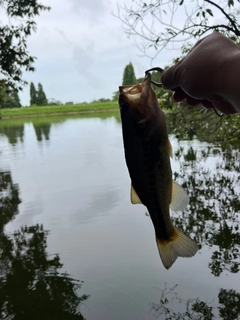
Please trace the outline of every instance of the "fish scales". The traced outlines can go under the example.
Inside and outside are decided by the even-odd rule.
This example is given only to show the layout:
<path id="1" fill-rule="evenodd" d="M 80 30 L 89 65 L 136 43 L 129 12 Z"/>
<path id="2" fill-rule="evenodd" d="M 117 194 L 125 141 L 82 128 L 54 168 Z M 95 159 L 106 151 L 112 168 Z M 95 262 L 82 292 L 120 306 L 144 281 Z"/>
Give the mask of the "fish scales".
<path id="1" fill-rule="evenodd" d="M 172 224 L 169 213 L 169 206 L 171 202 L 173 186 L 170 159 L 170 147 L 164 115 L 158 104 L 157 98 L 151 87 L 151 78 L 149 74 L 142 83 L 132 86 L 123 86 L 119 88 L 120 92 L 119 101 L 122 123 L 122 130 L 126 162 L 131 180 L 132 184 L 131 194 L 133 203 L 143 203 L 147 208 L 151 217 L 155 230 L 158 249 L 164 265 L 168 269 L 174 262 L 178 256 L 192 256 L 196 253 L 198 248 L 196 243 L 175 228 Z"/>

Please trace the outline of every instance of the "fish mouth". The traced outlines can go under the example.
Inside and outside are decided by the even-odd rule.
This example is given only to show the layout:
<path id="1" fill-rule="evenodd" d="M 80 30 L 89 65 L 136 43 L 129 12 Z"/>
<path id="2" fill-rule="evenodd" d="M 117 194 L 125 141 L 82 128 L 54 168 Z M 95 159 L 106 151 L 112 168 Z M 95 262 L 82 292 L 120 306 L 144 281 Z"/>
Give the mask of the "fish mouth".
<path id="1" fill-rule="evenodd" d="M 134 101 L 139 100 L 142 94 L 146 92 L 147 93 L 150 87 L 151 83 L 151 74 L 149 73 L 147 73 L 144 79 L 141 83 L 134 85 L 119 86 L 119 90 L 120 96 L 125 97 L 131 101 L 133 102 Z"/>

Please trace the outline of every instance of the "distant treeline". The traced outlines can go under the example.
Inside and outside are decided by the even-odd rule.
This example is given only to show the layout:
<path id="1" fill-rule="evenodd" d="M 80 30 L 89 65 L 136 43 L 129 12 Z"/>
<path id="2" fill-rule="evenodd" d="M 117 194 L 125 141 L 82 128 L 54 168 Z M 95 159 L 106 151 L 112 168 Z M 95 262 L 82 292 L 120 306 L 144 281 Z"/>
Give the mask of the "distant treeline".
<path id="1" fill-rule="evenodd" d="M 72 101 L 69 101 L 65 103 L 55 99 L 48 99 L 44 91 L 41 83 L 38 83 L 37 90 L 33 82 L 30 82 L 30 106 L 45 106 L 68 105 L 72 105 L 76 104 Z M 0 108 L 16 108 L 21 107 L 21 105 L 17 90 L 11 90 L 6 87 L 6 83 L 2 85 L 0 82 Z M 142 82 L 144 78 L 136 78 L 134 68 L 131 62 L 126 65 L 123 71 L 122 85 L 133 85 Z M 162 103 L 164 107 L 168 107 L 172 105 L 169 100 L 169 94 L 162 88 L 153 85 L 155 93 L 160 100 L 160 104 Z M 93 103 L 98 102 L 118 101 L 119 92 L 117 90 L 113 95 L 112 99 L 101 98 L 97 100 L 92 101 Z M 156 82 L 160 82 L 160 74 L 157 72 L 152 72 L 152 79 Z M 76 103 L 79 104 L 85 103 L 87 102 Z"/>
<path id="2" fill-rule="evenodd" d="M 21 107 L 20 98 L 19 100 L 18 92 L 16 89 L 12 90 L 9 90 L 9 88 L 7 88 L 5 83 L 2 82 L 0 85 L 0 108 L 17 108 Z"/>

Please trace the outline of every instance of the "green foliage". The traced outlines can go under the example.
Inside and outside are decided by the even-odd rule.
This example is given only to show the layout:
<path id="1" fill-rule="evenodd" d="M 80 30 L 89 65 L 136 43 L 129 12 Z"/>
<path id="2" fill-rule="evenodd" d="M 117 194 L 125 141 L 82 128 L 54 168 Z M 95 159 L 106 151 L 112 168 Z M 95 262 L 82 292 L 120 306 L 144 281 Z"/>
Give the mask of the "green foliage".
<path id="1" fill-rule="evenodd" d="M 15 89 L 9 90 L 4 83 L 1 83 L 0 86 L 0 108 L 20 108 L 21 106 L 21 105 L 17 89 Z"/>
<path id="2" fill-rule="evenodd" d="M 134 69 L 132 63 L 130 62 L 125 68 L 124 70 L 123 77 L 122 85 L 133 85 L 137 83 L 137 81 L 135 75 Z"/>
<path id="3" fill-rule="evenodd" d="M 240 114 L 232 115 L 225 115 L 220 117 L 215 114 L 213 110 L 208 110 L 204 108 L 200 105 L 198 107 L 194 107 L 188 106 L 184 101 L 182 103 L 175 107 L 173 113 L 168 114 L 169 120 L 169 129 L 175 133 L 179 138 L 184 139 L 191 139 L 195 136 L 197 136 L 199 140 L 211 142 L 223 142 L 227 143 L 237 141 L 239 141 L 240 119 Z"/>
<path id="4" fill-rule="evenodd" d="M 46 96 L 43 90 L 43 88 L 41 84 L 42 83 L 38 83 L 38 87 L 37 96 L 36 103 L 37 101 L 36 105 L 41 106 L 47 105 L 48 103 Z"/>
<path id="5" fill-rule="evenodd" d="M 119 107 L 117 102 L 110 101 L 108 102 L 99 102 L 85 103 L 70 105 L 65 106 L 65 105 L 38 106 L 25 107 L 17 109 L 1 109 L 2 119 L 11 118 L 19 118 L 28 117 L 36 115 L 40 115 L 45 116 L 51 115 L 75 114 L 81 114 L 107 112 L 111 112 L 116 111 L 119 115 Z"/>
<path id="6" fill-rule="evenodd" d="M 38 90 L 36 90 L 34 85 L 31 81 L 30 86 L 30 105 L 32 106 L 34 105 L 39 106 L 43 106 L 48 104 L 48 101 L 42 87 L 41 83 L 38 83 Z"/>
<path id="7" fill-rule="evenodd" d="M 30 84 L 30 105 L 36 105 L 37 103 L 37 92 L 35 87 L 32 81 Z"/>
<path id="8" fill-rule="evenodd" d="M 112 101 L 118 101 L 119 95 L 119 91 L 117 91 L 113 93 Z"/>
<path id="9" fill-rule="evenodd" d="M 6 23 L 1 20 L 0 31 L 0 50 L 1 54 L 0 65 L 0 71 L 8 88 L 16 89 L 22 89 L 22 86 L 27 83 L 22 78 L 22 70 L 30 71 L 34 71 L 33 63 L 36 58 L 30 55 L 27 50 L 27 39 L 36 28 L 36 23 L 34 20 L 37 15 L 46 10 L 50 10 L 50 7 L 42 5 L 36 0 L 0 0 L 2 14 L 7 16 Z M 0 85 L 2 87 L 2 81 Z"/>
<path id="10" fill-rule="evenodd" d="M 53 98 L 49 99 L 48 100 L 48 105 L 51 106 L 62 105 L 62 102 Z"/>

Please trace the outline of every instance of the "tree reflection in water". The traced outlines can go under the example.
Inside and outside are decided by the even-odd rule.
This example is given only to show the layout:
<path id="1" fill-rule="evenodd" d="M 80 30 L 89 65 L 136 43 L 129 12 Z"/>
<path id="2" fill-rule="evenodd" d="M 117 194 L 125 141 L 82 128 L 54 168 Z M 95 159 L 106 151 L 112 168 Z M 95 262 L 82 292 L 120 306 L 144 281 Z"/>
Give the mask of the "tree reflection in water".
<path id="1" fill-rule="evenodd" d="M 176 291 L 177 285 L 169 289 L 165 283 L 165 288 L 161 290 L 160 299 L 160 303 L 152 303 L 151 307 L 151 311 L 155 319 L 171 320 L 175 319 L 180 320 L 212 320 L 221 319 L 225 320 L 236 319 L 240 319 L 240 294 L 234 290 L 226 290 L 221 288 L 219 292 L 218 297 L 219 307 L 215 309 L 212 305 L 212 302 L 205 302 L 198 299 L 189 299 L 186 301 L 178 296 Z M 179 310 L 176 304 L 181 304 L 181 310 L 183 307 L 185 311 L 177 312 L 172 309 Z M 218 316 L 214 315 L 218 312 Z"/>
<path id="2" fill-rule="evenodd" d="M 50 259 L 47 253 L 47 238 L 48 232 L 44 229 L 42 225 L 25 226 L 11 234 L 4 233 L 4 225 L 16 216 L 18 212 L 18 204 L 20 203 L 18 186 L 12 183 L 11 174 L 9 171 L 6 172 L 0 171 L 0 194 L 1 198 L 0 207 L 0 292 L 0 314 L 2 320 L 9 319 L 19 320 L 26 319 L 75 319 L 83 319 L 79 309 L 80 304 L 88 298 L 86 295 L 78 296 L 76 290 L 80 288 L 83 283 L 72 278 L 66 273 L 60 271 L 63 266 L 58 255 L 55 255 Z"/>
<path id="3" fill-rule="evenodd" d="M 239 162 L 240 152 L 235 150 L 230 145 L 224 152 L 222 157 L 217 161 L 206 162 L 210 159 L 221 153 L 221 149 L 217 148 L 213 150 L 209 147 L 203 150 L 194 151 L 191 146 L 187 151 L 182 148 L 178 150 L 175 154 L 180 164 L 180 170 L 174 173 L 174 178 L 178 181 L 182 181 L 182 185 L 190 197 L 190 202 L 188 208 L 181 214 L 172 213 L 172 219 L 175 226 L 192 237 L 202 246 L 207 245 L 216 248 L 212 255 L 209 267 L 215 276 L 219 276 L 224 270 L 233 273 L 238 273 L 240 266 L 240 238 L 239 227 L 240 201 L 240 191 L 238 187 L 240 180 L 240 169 Z"/>
<path id="4" fill-rule="evenodd" d="M 9 125 L 8 122 L 1 122 L 0 129 L 0 133 L 8 138 L 8 142 L 13 145 L 16 145 L 19 141 L 23 142 L 24 140 L 24 124 L 17 124 L 14 126 Z"/>
<path id="5" fill-rule="evenodd" d="M 230 144 L 226 147 L 208 147 L 203 150 L 199 149 L 195 151 L 191 146 L 187 149 L 181 148 L 174 154 L 180 165 L 180 169 L 173 174 L 175 180 L 179 181 L 190 197 L 190 202 L 188 208 L 181 213 L 176 213 L 172 212 L 172 219 L 175 226 L 196 240 L 201 247 L 205 246 L 214 247 L 211 259 L 208 265 L 213 275 L 218 276 L 225 271 L 233 273 L 238 273 L 240 268 L 240 240 L 239 225 L 240 203 L 240 163 L 239 165 L 240 151 L 236 150 Z M 184 300 L 178 296 L 176 290 L 177 285 L 169 289 L 166 286 L 161 292 L 159 303 L 153 303 L 151 310 L 155 318 L 167 320 L 174 319 L 183 320 L 187 319 L 202 320 L 222 319 L 226 320 L 233 319 L 240 319 L 240 293 L 232 289 L 229 290 L 221 288 L 218 294 L 218 307 L 213 307 L 213 301 L 208 302 L 201 301 L 200 298 Z M 183 308 L 184 304 L 184 311 L 178 312 L 175 311 Z M 175 305 L 181 303 L 181 307 Z"/>
<path id="6" fill-rule="evenodd" d="M 45 140 L 49 140 L 50 138 L 50 133 L 51 123 L 37 123 L 33 122 L 33 125 L 36 135 L 38 141 L 41 141 L 45 139 Z"/>

